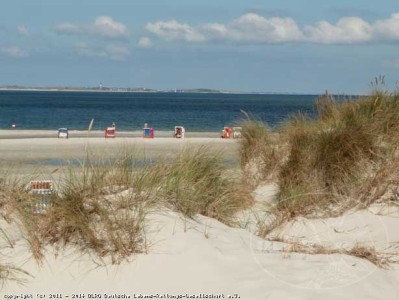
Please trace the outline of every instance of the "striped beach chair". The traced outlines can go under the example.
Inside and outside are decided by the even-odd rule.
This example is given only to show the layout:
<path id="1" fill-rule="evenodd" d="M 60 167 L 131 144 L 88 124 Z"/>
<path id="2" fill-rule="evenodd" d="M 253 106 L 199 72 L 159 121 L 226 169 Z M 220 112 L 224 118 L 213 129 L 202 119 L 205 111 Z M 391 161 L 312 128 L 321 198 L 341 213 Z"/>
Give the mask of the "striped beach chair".
<path id="1" fill-rule="evenodd" d="M 38 180 L 34 181 L 30 181 L 27 187 L 27 192 L 32 195 L 36 195 L 38 196 L 32 204 L 31 202 L 31 209 L 33 214 L 37 215 L 44 214 L 52 205 L 51 198 L 55 191 L 53 181 L 49 180 Z"/>

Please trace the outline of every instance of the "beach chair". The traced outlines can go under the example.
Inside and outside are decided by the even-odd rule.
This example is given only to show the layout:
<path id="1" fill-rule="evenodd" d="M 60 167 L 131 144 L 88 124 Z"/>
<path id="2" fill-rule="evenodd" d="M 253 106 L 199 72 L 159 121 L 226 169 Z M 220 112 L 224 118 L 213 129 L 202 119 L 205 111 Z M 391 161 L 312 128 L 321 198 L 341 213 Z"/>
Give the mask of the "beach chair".
<path id="1" fill-rule="evenodd" d="M 175 138 L 184 138 L 185 136 L 185 128 L 181 126 L 175 126 L 174 135 Z"/>
<path id="2" fill-rule="evenodd" d="M 68 129 L 66 128 L 59 128 L 58 131 L 58 138 L 66 139 L 70 138 L 69 137 Z"/>
<path id="3" fill-rule="evenodd" d="M 143 137 L 146 138 L 154 138 L 155 131 L 154 128 L 152 128 L 146 127 L 148 128 L 143 128 Z"/>
<path id="4" fill-rule="evenodd" d="M 231 137 L 232 132 L 232 128 L 230 127 L 224 127 L 224 129 L 222 131 L 221 137 L 226 139 L 230 139 Z"/>
<path id="5" fill-rule="evenodd" d="M 105 138 L 115 138 L 116 134 L 116 129 L 113 125 L 112 127 L 107 127 L 105 130 Z"/>
<path id="6" fill-rule="evenodd" d="M 39 197 L 31 204 L 30 209 L 33 214 L 37 215 L 44 214 L 52 205 L 51 199 L 54 192 L 55 192 L 54 187 L 53 181 L 47 180 L 38 180 L 34 181 L 30 181 L 26 189 L 29 194 L 33 195 L 37 195 Z"/>
<path id="7" fill-rule="evenodd" d="M 233 138 L 236 139 L 241 138 L 242 136 L 242 127 L 233 127 Z"/>

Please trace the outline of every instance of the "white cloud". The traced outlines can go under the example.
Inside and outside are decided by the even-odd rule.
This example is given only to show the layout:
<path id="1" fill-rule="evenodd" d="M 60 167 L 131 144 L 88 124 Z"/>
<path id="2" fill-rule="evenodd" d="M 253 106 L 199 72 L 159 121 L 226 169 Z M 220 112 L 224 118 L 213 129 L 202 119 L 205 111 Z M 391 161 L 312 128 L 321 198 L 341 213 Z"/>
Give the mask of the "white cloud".
<path id="1" fill-rule="evenodd" d="M 220 23 L 207 23 L 209 24 L 204 24 L 200 26 L 200 29 L 207 38 L 208 39 L 225 39 L 229 36 L 229 32 L 225 25 Z"/>
<path id="2" fill-rule="evenodd" d="M 312 26 L 306 26 L 305 29 L 307 32 L 309 41 L 317 43 L 336 44 L 370 43 L 374 42 L 399 41 L 399 13 L 395 13 L 390 16 L 390 18 L 377 20 L 373 23 L 369 23 L 360 18 L 354 17 L 348 17 L 342 18 L 334 25 L 331 24 L 325 21 L 320 22 Z"/>
<path id="3" fill-rule="evenodd" d="M 163 22 L 149 23 L 146 25 L 146 29 L 151 32 L 160 37 L 168 41 L 183 40 L 189 42 L 201 42 L 205 41 L 205 36 L 204 36 L 194 28 L 187 24 L 183 24 L 176 21 L 177 20 L 171 20 L 173 21 Z"/>
<path id="4" fill-rule="evenodd" d="M 399 13 L 396 13 L 391 15 L 392 16 L 388 19 L 378 20 L 374 23 L 373 28 L 373 30 L 374 38 L 378 40 L 380 39 L 385 40 L 399 40 Z"/>
<path id="5" fill-rule="evenodd" d="M 21 25 L 19 26 L 17 26 L 16 31 L 17 29 L 17 33 L 24 36 L 28 36 L 29 35 L 29 31 L 28 30 L 25 26 Z"/>
<path id="6" fill-rule="evenodd" d="M 55 30 L 60 33 L 69 34 L 83 34 L 112 39 L 115 38 L 127 38 L 131 34 L 127 27 L 123 24 L 115 21 L 110 17 L 106 16 L 101 16 L 96 19 L 93 24 L 85 24 L 63 23 L 59 24 L 55 26 Z"/>
<path id="7" fill-rule="evenodd" d="M 209 40 L 222 40 L 242 42 L 272 43 L 298 41 L 303 39 L 303 34 L 293 19 L 289 18 L 273 18 L 267 19 L 254 13 L 250 13 L 237 18 L 227 25 L 218 23 L 212 23 L 204 24 L 194 27 L 187 24 L 182 24 L 175 21 L 151 23 L 147 24 L 146 29 L 158 36 L 168 41 L 183 40 L 190 42 L 203 42 Z"/>
<path id="8" fill-rule="evenodd" d="M 303 40 L 303 34 L 294 20 L 290 18 L 270 18 L 268 19 L 253 13 L 246 14 L 236 19 L 227 26 L 227 38 L 236 41 L 244 41 L 264 43 L 274 43 L 298 41 Z"/>
<path id="9" fill-rule="evenodd" d="M 146 29 L 157 36 L 167 41 L 171 41 L 182 40 L 188 42 L 204 42 L 214 40 L 247 43 L 261 43 L 265 44 L 274 43 L 297 42 L 323 44 L 349 44 L 372 43 L 392 41 L 399 41 L 399 13 L 392 14 L 389 18 L 378 20 L 372 23 L 366 21 L 358 17 L 344 17 L 340 19 L 334 24 L 323 20 L 311 25 L 306 25 L 301 29 L 294 19 L 277 17 L 271 18 L 266 18 L 255 13 L 249 13 L 243 15 L 229 23 L 207 23 L 196 26 L 180 23 L 175 20 L 164 22 L 147 23 Z"/>
<path id="10" fill-rule="evenodd" d="M 27 53 L 18 47 L 13 46 L 11 47 L 0 47 L 0 54 L 4 54 L 9 56 L 12 57 L 16 58 L 27 57 L 28 55 Z"/>
<path id="11" fill-rule="evenodd" d="M 88 44 L 84 43 L 80 43 L 76 45 L 76 50 L 79 56 L 93 57 L 97 57 L 104 58 L 117 61 L 123 61 L 127 59 L 132 55 L 129 49 L 123 46 L 111 44 L 101 48 L 97 48 L 93 49 Z"/>
<path id="12" fill-rule="evenodd" d="M 97 18 L 92 26 L 91 26 L 94 34 L 110 38 L 128 37 L 129 36 L 129 32 L 127 28 L 124 24 L 114 21 L 111 17 L 103 16 Z"/>
<path id="13" fill-rule="evenodd" d="M 346 17 L 340 19 L 335 26 L 325 21 L 318 22 L 316 25 L 310 26 L 305 26 L 305 30 L 307 34 L 308 40 L 315 43 L 332 44 L 362 43 L 370 41 L 372 37 L 372 26 L 360 18 L 356 17 Z"/>
<path id="14" fill-rule="evenodd" d="M 152 46 L 152 42 L 150 38 L 146 37 L 142 37 L 138 42 L 138 46 L 141 48 L 150 48 Z"/>

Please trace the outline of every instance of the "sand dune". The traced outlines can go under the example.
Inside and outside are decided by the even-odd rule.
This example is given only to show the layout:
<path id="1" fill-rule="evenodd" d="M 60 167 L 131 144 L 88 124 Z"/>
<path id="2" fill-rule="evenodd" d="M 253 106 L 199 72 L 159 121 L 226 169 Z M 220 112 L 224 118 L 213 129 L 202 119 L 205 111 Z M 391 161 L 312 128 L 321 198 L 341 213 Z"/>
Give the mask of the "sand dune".
<path id="1" fill-rule="evenodd" d="M 146 294 L 151 295 L 168 293 L 170 295 L 193 294 L 223 294 L 226 299 L 230 295 L 238 294 L 243 299 L 397 299 L 399 292 L 399 270 L 395 268 L 390 270 L 381 269 L 366 260 L 346 255 L 310 255 L 279 252 L 287 246 L 283 243 L 266 241 L 256 236 L 246 229 L 232 228 L 206 217 L 198 216 L 193 220 L 183 218 L 178 214 L 166 209 L 151 213 L 148 217 L 148 237 L 149 244 L 148 253 L 135 256 L 119 265 L 112 265 L 105 260 L 101 261 L 88 253 L 84 254 L 69 246 L 56 257 L 53 249 L 48 248 L 43 266 L 38 266 L 30 256 L 26 240 L 21 239 L 15 225 L 1 223 L 13 241 L 14 248 L 9 247 L 2 251 L 2 259 L 28 271 L 34 278 L 28 278 L 25 286 L 9 281 L 3 288 L 2 294 L 9 295 L 25 293 L 34 295 L 56 293 L 71 298 L 73 294 L 84 294 L 97 293 L 111 295 L 135 295 Z M 378 216 L 368 211 L 359 211 L 339 218 L 323 220 L 299 221 L 285 228 L 285 235 L 308 242 L 329 243 L 337 248 L 346 242 L 375 242 L 382 247 L 399 241 L 399 235 L 396 229 L 399 225 L 398 213 L 388 216 Z M 272 197 L 270 190 L 266 187 L 264 197 Z"/>
<path id="2" fill-rule="evenodd" d="M 153 295 L 152 299 L 180 298 L 184 299 L 191 295 L 201 295 L 205 298 L 221 295 L 225 298 L 260 299 L 397 299 L 399 294 L 399 268 L 394 265 L 389 269 L 382 269 L 363 259 L 342 254 L 314 255 L 286 252 L 290 244 L 265 240 L 256 235 L 256 222 L 268 217 L 263 208 L 264 204 L 272 205 L 278 189 L 276 185 L 264 185 L 254 191 L 255 204 L 252 208 L 237 215 L 241 228 L 229 227 L 213 219 L 199 215 L 192 219 L 185 219 L 179 214 L 166 208 L 158 208 L 147 216 L 147 253 L 138 254 L 118 265 L 113 265 L 107 258 L 101 259 L 89 253 L 83 253 L 70 245 L 60 252 L 47 245 L 44 262 L 41 266 L 33 259 L 21 225 L 0 220 L 0 236 L 0 264 L 11 264 L 28 272 L 31 276 L 19 275 L 25 282 L 6 281 L 0 290 L 3 299 L 32 295 L 32 299 L 49 299 L 50 294 L 57 294 L 60 299 L 72 299 L 74 294 L 89 299 L 89 294 L 100 294 L 103 300 L 106 296 L 129 296 L 131 300 L 142 295 Z M 395 245 L 399 242 L 399 211 L 397 207 L 387 209 L 375 204 L 370 209 L 349 212 L 338 218 L 320 219 L 299 219 L 286 225 L 275 234 L 288 240 L 310 245 L 322 245 L 333 248 L 348 247 L 358 244 L 373 246 L 382 251 L 398 251 Z M 79 157 L 88 145 L 101 152 L 110 153 L 122 145 L 132 142 L 151 155 L 173 153 L 187 144 L 199 145 L 206 144 L 219 148 L 233 157 L 238 149 L 236 141 L 210 137 L 179 140 L 168 138 L 157 138 L 153 140 L 127 137 L 108 139 L 98 137 L 63 140 L 48 137 L 38 138 L 23 138 L 7 137 L 1 132 L 0 149 L 3 161 L 24 161 L 56 159 L 63 157 Z"/>

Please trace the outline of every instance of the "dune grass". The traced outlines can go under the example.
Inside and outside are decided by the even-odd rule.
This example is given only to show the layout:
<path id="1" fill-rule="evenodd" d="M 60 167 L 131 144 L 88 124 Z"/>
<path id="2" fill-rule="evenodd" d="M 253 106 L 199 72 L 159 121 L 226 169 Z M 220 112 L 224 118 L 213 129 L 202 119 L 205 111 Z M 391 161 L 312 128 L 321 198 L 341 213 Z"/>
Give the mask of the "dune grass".
<path id="1" fill-rule="evenodd" d="M 23 227 L 23 237 L 30 248 L 32 255 L 39 263 L 43 260 L 47 246 L 52 245 L 59 249 L 69 246 L 77 247 L 83 251 L 93 253 L 101 257 L 110 257 L 113 263 L 118 263 L 135 253 L 145 252 L 147 247 L 144 229 L 144 220 L 148 210 L 149 201 L 145 201 L 142 196 L 138 197 L 131 187 L 135 186 L 134 173 L 136 155 L 134 149 L 123 148 L 111 158 L 106 160 L 94 155 L 89 148 L 85 159 L 78 168 L 74 164 L 65 167 L 63 172 L 54 181 L 58 191 L 47 197 L 52 206 L 47 208 L 45 212 L 38 215 L 34 213 L 37 203 L 43 202 L 43 196 L 27 192 L 26 185 L 30 182 L 24 177 L 16 181 L 4 182 L 0 191 L 0 211 L 3 218 L 8 222 L 16 222 Z M 51 179 L 51 174 L 37 174 L 29 180 L 45 177 Z"/>
<path id="2" fill-rule="evenodd" d="M 399 158 L 398 154 L 399 138 L 399 94 L 395 92 L 388 92 L 378 79 L 369 96 L 363 96 L 356 99 L 337 100 L 329 94 L 321 95 L 315 103 L 316 118 L 301 114 L 291 117 L 277 130 L 271 134 L 266 125 L 256 120 L 247 122 L 243 126 L 243 138 L 241 144 L 241 160 L 244 171 L 253 161 L 257 166 L 263 180 L 271 173 L 276 174 L 275 178 L 279 186 L 278 203 L 274 210 L 276 216 L 269 230 L 264 228 L 260 230 L 264 234 L 285 221 L 297 216 L 316 217 L 337 216 L 354 207 L 364 208 L 384 196 L 399 183 Z M 279 149 L 283 157 L 276 155 L 275 149 Z M 274 134 L 277 140 L 269 139 Z"/>
<path id="3" fill-rule="evenodd" d="M 49 245 L 59 250 L 71 246 L 102 258 L 109 258 L 111 262 L 117 264 L 135 254 L 147 252 L 149 244 L 146 237 L 146 216 L 154 210 L 173 209 L 189 219 L 198 214 L 213 217 L 227 224 L 233 224 L 235 212 L 251 204 L 250 192 L 241 181 L 228 176 L 220 154 L 207 147 L 189 147 L 184 149 L 173 159 L 160 158 L 156 161 L 142 161 L 133 148 L 123 147 L 110 159 L 104 159 L 92 153 L 88 146 L 86 159 L 79 166 L 73 165 L 64 167 L 57 175 L 56 183 L 57 191 L 50 196 L 51 205 L 44 213 L 36 215 L 32 214 L 36 203 L 40 202 L 42 196 L 28 193 L 25 188 L 27 181 L 7 182 L 0 190 L 0 213 L 9 223 L 16 219 L 22 226 L 26 242 L 29 246 L 34 259 L 41 263 Z"/>
<path id="4" fill-rule="evenodd" d="M 110 160 L 100 159 L 89 152 L 79 168 L 69 167 L 60 180 L 58 193 L 52 200 L 53 205 L 44 216 L 39 216 L 39 226 L 38 231 L 42 240 L 46 243 L 60 247 L 68 245 L 73 245 L 84 251 L 91 251 L 101 257 L 110 257 L 113 263 L 119 263 L 133 254 L 147 252 L 147 247 L 145 235 L 145 218 L 152 200 L 141 195 L 136 187 L 136 178 L 134 174 L 137 157 L 134 149 L 124 148 Z"/>
<path id="5" fill-rule="evenodd" d="M 278 133 L 272 131 L 266 124 L 259 120 L 251 120 L 249 116 L 247 116 L 248 118 L 240 123 L 242 130 L 242 137 L 240 141 L 241 145 L 239 153 L 241 167 L 243 170 L 246 178 L 251 178 L 246 183 L 255 186 L 261 181 L 275 179 L 277 172 L 284 157 L 285 150 L 282 143 L 279 140 Z"/>
<path id="6" fill-rule="evenodd" d="M 231 224 L 233 215 L 239 210 L 249 206 L 252 201 L 249 190 L 245 184 L 227 176 L 225 167 L 222 163 L 222 157 L 221 153 L 212 153 L 208 147 L 200 147 L 196 149 L 189 148 L 183 149 L 173 164 L 165 166 L 164 177 L 160 189 L 161 196 L 178 211 L 189 217 L 200 214 L 217 219 L 227 224 Z"/>
<path id="7" fill-rule="evenodd" d="M 318 99 L 316 104 L 319 115 L 316 121 L 303 117 L 292 119 L 285 129 L 289 147 L 289 153 L 287 161 L 283 164 L 278 177 L 280 188 L 280 199 L 283 206 L 294 214 L 309 214 L 314 208 L 316 202 L 320 209 L 326 208 L 340 196 L 349 197 L 353 199 L 351 206 L 367 205 L 378 199 L 384 191 L 374 192 L 371 188 L 379 185 L 386 187 L 391 178 L 385 176 L 387 167 L 392 171 L 398 167 L 396 151 L 398 146 L 399 110 L 398 96 L 377 91 L 367 97 L 360 98 L 355 101 L 346 101 L 338 103 L 326 95 Z M 317 194 L 317 200 L 311 196 Z"/>

